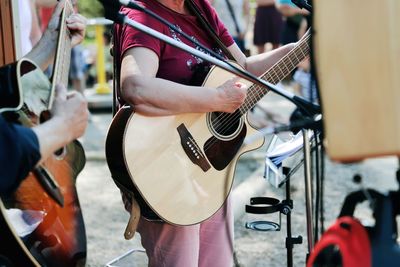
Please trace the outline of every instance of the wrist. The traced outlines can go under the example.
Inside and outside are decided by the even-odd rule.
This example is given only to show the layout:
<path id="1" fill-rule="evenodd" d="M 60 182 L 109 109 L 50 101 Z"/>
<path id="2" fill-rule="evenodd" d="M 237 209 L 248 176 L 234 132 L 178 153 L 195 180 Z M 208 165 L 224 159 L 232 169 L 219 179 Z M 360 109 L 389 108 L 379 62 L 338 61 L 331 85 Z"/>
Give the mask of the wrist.
<path id="1" fill-rule="evenodd" d="M 54 116 L 47 122 L 52 124 L 51 125 L 52 130 L 53 128 L 54 133 L 57 133 L 58 137 L 59 137 L 61 142 L 65 145 L 73 141 L 74 137 L 73 133 L 71 130 L 73 127 L 73 125 L 70 125 L 69 121 L 64 118 L 65 117 L 58 116 Z"/>

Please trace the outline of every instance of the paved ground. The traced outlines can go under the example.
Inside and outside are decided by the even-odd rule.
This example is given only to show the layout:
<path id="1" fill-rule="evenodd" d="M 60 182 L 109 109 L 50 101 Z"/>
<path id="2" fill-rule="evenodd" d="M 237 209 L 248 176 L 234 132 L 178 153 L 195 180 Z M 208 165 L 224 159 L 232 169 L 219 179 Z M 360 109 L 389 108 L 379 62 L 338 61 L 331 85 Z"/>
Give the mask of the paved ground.
<path id="1" fill-rule="evenodd" d="M 86 166 L 79 177 L 77 185 L 86 227 L 88 242 L 87 266 L 104 266 L 113 259 L 132 249 L 141 249 L 139 237 L 137 236 L 131 241 L 125 241 L 122 236 L 128 217 L 123 208 L 118 191 L 111 179 L 104 157 L 104 139 L 111 117 L 109 113 L 94 113 L 85 136 L 81 140 L 86 150 L 88 158 Z M 364 185 L 384 191 L 396 188 L 394 174 L 398 161 L 392 157 L 365 161 L 357 164 L 343 165 L 326 161 L 325 205 L 326 225 L 330 224 L 338 214 L 344 196 L 349 192 L 360 188 L 350 181 L 355 172 L 364 175 Z M 286 251 L 285 247 L 286 227 L 286 218 L 282 215 L 282 230 L 278 232 L 258 232 L 246 229 L 244 225 L 246 221 L 261 220 L 278 221 L 278 214 L 257 216 L 245 214 L 235 219 L 235 248 L 237 259 L 237 266 L 254 267 L 277 266 L 286 266 Z M 292 222 L 293 236 L 302 235 L 304 240 L 303 244 L 294 246 L 294 266 L 304 266 L 307 249 L 303 169 L 301 169 L 291 178 L 292 184 L 291 190 L 294 201 Z M 284 195 L 284 188 L 277 189 L 263 181 L 262 175 L 263 171 L 262 167 L 265 150 L 261 150 L 247 153 L 237 166 L 237 174 L 235 178 L 235 189 L 252 178 L 257 186 L 261 185 L 261 195 L 282 199 Z M 280 112 L 284 118 L 290 113 L 291 107 L 287 102 L 269 94 L 264 104 L 275 103 L 268 108 Z M 113 266 L 146 266 L 146 256 L 140 252 L 136 252 L 125 258 L 125 262 L 121 261 Z M 370 224 L 368 212 L 361 213 Z"/>

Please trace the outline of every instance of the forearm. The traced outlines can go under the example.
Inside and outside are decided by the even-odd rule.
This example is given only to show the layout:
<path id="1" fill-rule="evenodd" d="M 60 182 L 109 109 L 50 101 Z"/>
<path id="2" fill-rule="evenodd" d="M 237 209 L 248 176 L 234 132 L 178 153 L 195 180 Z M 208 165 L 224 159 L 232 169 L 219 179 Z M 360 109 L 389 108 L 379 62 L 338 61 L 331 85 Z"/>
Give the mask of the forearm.
<path id="1" fill-rule="evenodd" d="M 281 58 L 289 52 L 294 46 L 294 44 L 290 44 L 283 46 L 274 50 L 261 54 L 256 55 L 246 58 L 245 67 L 248 71 L 257 76 L 259 76 L 266 72 L 269 69 Z"/>
<path id="2" fill-rule="evenodd" d="M 219 98 L 217 89 L 213 88 L 190 86 L 180 84 L 163 79 L 141 76 L 131 76 L 126 78 L 122 84 L 122 92 L 124 99 L 134 107 L 136 112 L 150 116 L 161 116 L 185 113 L 201 113 L 215 111 L 218 107 L 218 102 Z"/>
<path id="3" fill-rule="evenodd" d="M 42 37 L 39 41 L 34 47 L 25 57 L 30 59 L 36 63 L 43 70 L 45 70 L 50 63 L 51 63 L 54 58 L 55 51 L 57 43 L 57 39 L 58 35 L 56 31 L 52 32 L 48 30 L 46 30 Z"/>
<path id="4" fill-rule="evenodd" d="M 242 30 L 243 36 L 243 38 L 246 34 L 249 28 L 250 22 L 250 11 L 249 2 L 248 0 L 244 0 L 243 3 L 243 11 L 244 25 L 244 29 Z"/>
<path id="5" fill-rule="evenodd" d="M 54 7 L 57 3 L 59 1 L 55 0 L 36 0 L 37 5 L 41 7 Z"/>
<path id="6" fill-rule="evenodd" d="M 35 133 L 39 141 L 39 143 L 41 158 L 39 164 L 57 150 L 61 148 L 71 142 L 73 138 L 72 137 L 71 132 L 67 124 L 61 120 L 57 118 L 58 119 L 52 119 L 44 123 L 34 127 L 32 129 Z"/>
<path id="7" fill-rule="evenodd" d="M 268 6 L 273 5 L 275 4 L 275 0 L 256 0 L 257 6 Z"/>
<path id="8" fill-rule="evenodd" d="M 308 15 L 309 13 L 307 10 L 298 8 L 299 7 L 295 7 L 285 4 L 282 5 L 278 4 L 276 6 L 278 10 L 284 17 L 288 17 L 293 16 L 299 14 L 304 15 Z"/>

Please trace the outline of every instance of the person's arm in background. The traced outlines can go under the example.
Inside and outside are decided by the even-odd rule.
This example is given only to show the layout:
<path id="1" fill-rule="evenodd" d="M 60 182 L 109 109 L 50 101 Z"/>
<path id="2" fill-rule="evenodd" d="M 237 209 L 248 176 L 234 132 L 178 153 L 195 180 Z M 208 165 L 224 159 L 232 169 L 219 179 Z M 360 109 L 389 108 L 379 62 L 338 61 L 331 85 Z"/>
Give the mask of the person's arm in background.
<path id="1" fill-rule="evenodd" d="M 275 0 L 256 0 L 257 6 L 268 6 L 273 5 L 275 4 Z"/>
<path id="2" fill-rule="evenodd" d="M 29 0 L 32 19 L 32 25 L 31 29 L 30 38 L 32 45 L 33 46 L 35 46 L 39 41 L 42 35 L 42 34 L 39 23 L 38 17 L 35 0 L 31 0 L 30 2 Z"/>
<path id="3" fill-rule="evenodd" d="M 285 17 L 290 17 L 298 14 L 303 15 L 309 15 L 309 13 L 307 10 L 303 9 L 301 9 L 293 4 L 287 4 L 284 2 L 280 1 L 276 1 L 276 7 L 279 12 Z"/>
<path id="4" fill-rule="evenodd" d="M 58 2 L 58 0 L 36 0 L 36 2 L 37 6 L 44 7 L 54 7 Z"/>
<path id="5" fill-rule="evenodd" d="M 52 62 L 57 44 L 58 32 L 57 28 L 59 23 L 61 13 L 64 5 L 64 1 L 60 1 L 56 7 L 53 13 L 52 17 L 46 30 L 43 34 L 42 37 L 33 49 L 25 56 L 33 61 L 37 64 L 44 70 Z M 74 46 L 82 42 L 85 34 L 86 26 L 86 19 L 82 15 L 78 14 L 72 14 L 66 21 L 68 27 L 71 32 L 72 36 L 72 40 L 71 44 Z"/>
<path id="6" fill-rule="evenodd" d="M 69 143 L 73 140 L 83 135 L 87 125 L 88 115 L 87 104 L 82 95 L 74 92 L 68 95 L 64 86 L 57 86 L 55 99 L 52 111 L 52 118 L 42 124 L 29 128 L 9 122 L 6 122 L 0 114 L 0 194 L 4 194 L 15 189 L 34 167 L 44 161 L 56 151 Z"/>
<path id="7" fill-rule="evenodd" d="M 250 22 L 250 7 L 249 0 L 243 0 L 243 12 L 242 17 L 243 15 L 244 26 L 241 33 L 241 37 L 240 35 L 239 38 L 244 39 L 246 35 L 249 28 Z"/>

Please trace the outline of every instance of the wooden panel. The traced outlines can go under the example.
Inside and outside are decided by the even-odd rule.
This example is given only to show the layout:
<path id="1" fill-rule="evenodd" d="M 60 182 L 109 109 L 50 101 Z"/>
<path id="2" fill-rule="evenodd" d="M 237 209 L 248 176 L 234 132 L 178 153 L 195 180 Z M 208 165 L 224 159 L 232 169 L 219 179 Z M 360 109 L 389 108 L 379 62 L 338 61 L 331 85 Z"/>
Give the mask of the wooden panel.
<path id="1" fill-rule="evenodd" d="M 15 54 L 13 32 L 12 13 L 11 0 L 1 0 L 0 3 L 0 61 L 0 66 L 12 62 L 16 59 Z"/>
<path id="2" fill-rule="evenodd" d="M 334 1 L 314 1 L 315 56 L 321 93 L 327 149 L 330 157 L 335 160 L 344 161 L 349 161 L 384 155 L 400 155 L 400 23 L 400 0 L 384 0 L 380 1 L 370 0 L 361 1 L 351 0 L 336 0 Z"/>

